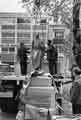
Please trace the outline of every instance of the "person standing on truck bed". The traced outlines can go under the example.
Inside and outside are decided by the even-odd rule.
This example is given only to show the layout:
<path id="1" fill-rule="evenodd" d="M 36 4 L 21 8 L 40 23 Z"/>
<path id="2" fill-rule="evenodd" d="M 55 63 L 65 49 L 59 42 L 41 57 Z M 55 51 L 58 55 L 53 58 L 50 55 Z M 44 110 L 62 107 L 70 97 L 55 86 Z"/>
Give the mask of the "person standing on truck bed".
<path id="1" fill-rule="evenodd" d="M 28 58 L 27 53 L 28 52 L 26 47 L 25 47 L 24 43 L 21 42 L 20 45 L 19 49 L 18 47 L 17 55 L 19 63 L 20 63 L 21 75 L 26 75 L 27 73 L 27 62 Z"/>

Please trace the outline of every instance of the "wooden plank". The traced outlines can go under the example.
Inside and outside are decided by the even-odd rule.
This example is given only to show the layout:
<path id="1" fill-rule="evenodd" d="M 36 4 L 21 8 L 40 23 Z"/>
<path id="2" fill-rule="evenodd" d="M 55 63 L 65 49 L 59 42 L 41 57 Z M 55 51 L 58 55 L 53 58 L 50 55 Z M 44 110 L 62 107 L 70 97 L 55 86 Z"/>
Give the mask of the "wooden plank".
<path id="1" fill-rule="evenodd" d="M 29 87 L 27 93 L 29 95 L 37 95 L 41 94 L 39 95 L 43 94 L 41 95 L 47 95 L 45 94 L 50 95 L 54 93 L 54 88 L 52 87 L 47 87 L 49 86 L 45 87 Z"/>
<path id="2" fill-rule="evenodd" d="M 67 115 L 62 116 L 61 114 L 61 116 L 57 115 L 53 115 L 52 118 L 52 120 L 80 120 L 81 118 L 81 116 L 80 115 L 76 115 L 74 116 L 70 115 L 66 116 Z"/>
<path id="3" fill-rule="evenodd" d="M 51 108 L 50 107 L 54 108 L 55 106 L 55 89 L 52 87 L 29 87 L 26 92 L 24 96 L 21 97 L 21 101 L 23 101 L 25 105 L 26 104 L 29 104 L 39 107 Z"/>
<path id="4" fill-rule="evenodd" d="M 4 76 L 0 76 L 0 80 L 11 80 L 15 81 L 13 80 L 19 81 L 23 80 L 24 81 L 25 80 L 25 76 L 21 76 L 11 75 L 6 76 L 8 75 Z"/>
<path id="5" fill-rule="evenodd" d="M 33 87 L 38 86 L 51 86 L 52 85 L 52 81 L 50 77 L 46 77 L 41 76 L 37 77 L 33 77 L 31 82 L 30 86 L 35 86 Z"/>

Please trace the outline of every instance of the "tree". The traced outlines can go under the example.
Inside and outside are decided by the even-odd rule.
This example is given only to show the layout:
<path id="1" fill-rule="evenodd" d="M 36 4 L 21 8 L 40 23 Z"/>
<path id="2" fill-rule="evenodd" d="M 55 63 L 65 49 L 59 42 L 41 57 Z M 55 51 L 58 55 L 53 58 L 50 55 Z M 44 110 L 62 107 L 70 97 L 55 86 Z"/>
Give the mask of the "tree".
<path id="1" fill-rule="evenodd" d="M 40 5 L 40 0 L 35 0 L 35 4 L 39 9 Z"/>
<path id="2" fill-rule="evenodd" d="M 34 16 L 38 14 L 42 14 L 40 15 L 44 14 L 43 15 L 48 17 L 46 18 L 50 18 L 49 19 L 53 17 L 56 21 L 56 23 L 60 15 L 60 17 L 62 22 L 66 24 L 64 25 L 67 25 L 68 28 L 72 30 L 73 25 L 72 27 L 73 19 L 72 20 L 73 9 L 73 0 L 22 0 L 21 2 L 22 2 L 24 7 L 27 8 L 27 12 L 29 9 L 30 16 Z M 38 3 L 36 2 L 38 1 Z M 32 6 L 34 7 L 31 7 Z"/>
<path id="3" fill-rule="evenodd" d="M 73 13 L 73 33 L 74 37 L 74 41 L 73 45 L 74 43 L 73 47 L 73 51 L 77 65 L 81 68 L 81 28 L 80 26 L 81 22 L 80 24 L 81 15 L 80 17 L 81 13 L 81 7 L 80 9 L 81 5 L 81 1 L 79 0 L 74 0 Z"/>
<path id="4" fill-rule="evenodd" d="M 31 13 L 31 16 L 39 14 L 47 16 L 48 19 L 53 18 L 57 21 L 55 22 L 57 22 L 60 16 L 61 20 L 60 18 L 61 22 L 65 23 L 65 25 L 69 28 L 73 35 L 74 40 L 73 43 L 74 44 L 73 47 L 73 52 L 75 56 L 76 61 L 80 68 L 81 68 L 81 61 L 80 63 L 81 59 L 81 16 L 80 18 L 81 14 L 81 10 L 80 8 L 81 4 L 81 0 L 40 0 L 40 6 L 38 7 L 37 6 L 34 2 L 36 0 L 22 0 L 22 2 L 29 10 L 31 5 L 33 6 L 33 8 L 30 13 Z M 38 8 L 40 9 L 38 11 Z M 37 12 L 39 11 L 40 11 L 41 12 Z"/>

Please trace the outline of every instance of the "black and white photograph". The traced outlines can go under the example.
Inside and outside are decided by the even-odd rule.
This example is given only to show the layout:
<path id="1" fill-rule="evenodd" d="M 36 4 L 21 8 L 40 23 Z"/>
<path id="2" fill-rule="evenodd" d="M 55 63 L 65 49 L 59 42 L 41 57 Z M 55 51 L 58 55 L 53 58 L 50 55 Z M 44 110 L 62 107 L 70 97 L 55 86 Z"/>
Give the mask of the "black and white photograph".
<path id="1" fill-rule="evenodd" d="M 81 0 L 0 0 L 0 120 L 81 120 Z"/>

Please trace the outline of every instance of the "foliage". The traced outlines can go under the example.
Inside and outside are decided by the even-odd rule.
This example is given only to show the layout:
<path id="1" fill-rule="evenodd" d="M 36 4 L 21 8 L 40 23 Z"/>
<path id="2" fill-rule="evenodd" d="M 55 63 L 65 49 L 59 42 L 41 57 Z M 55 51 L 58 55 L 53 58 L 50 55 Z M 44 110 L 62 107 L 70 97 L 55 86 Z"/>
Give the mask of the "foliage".
<path id="1" fill-rule="evenodd" d="M 59 19 L 64 23 L 66 24 L 68 28 L 72 29 L 72 21 L 73 23 L 72 15 L 73 11 L 72 13 L 73 9 L 73 0 L 39 0 L 40 2 L 39 8 L 36 4 L 35 5 L 36 0 L 21 0 L 22 4 L 23 2 L 23 7 L 24 7 L 28 10 L 26 11 L 30 11 L 27 13 L 30 13 L 30 16 L 34 16 L 39 14 L 47 17 L 48 19 L 48 21 L 53 18 L 54 18 L 54 19 L 57 23 L 58 18 Z"/>

